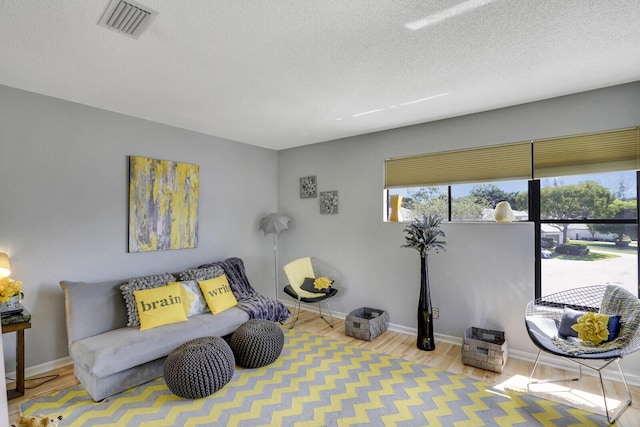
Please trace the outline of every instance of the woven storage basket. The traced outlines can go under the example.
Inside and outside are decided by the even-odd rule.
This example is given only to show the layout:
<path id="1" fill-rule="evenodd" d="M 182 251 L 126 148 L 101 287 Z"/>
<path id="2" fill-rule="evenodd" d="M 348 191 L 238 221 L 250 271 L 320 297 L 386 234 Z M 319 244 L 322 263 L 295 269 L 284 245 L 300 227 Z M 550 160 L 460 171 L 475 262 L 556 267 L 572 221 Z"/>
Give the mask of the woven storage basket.
<path id="1" fill-rule="evenodd" d="M 371 341 L 385 331 L 386 331 L 388 319 L 388 315 L 385 311 L 377 309 L 365 307 L 362 307 L 350 312 L 345 319 L 345 335 L 364 340 Z"/>
<path id="2" fill-rule="evenodd" d="M 464 364 L 495 372 L 501 373 L 508 360 L 508 351 L 507 342 L 503 331 L 491 330 L 474 327 L 471 327 L 465 330 L 465 336 L 463 341 L 462 356 L 462 360 Z"/>

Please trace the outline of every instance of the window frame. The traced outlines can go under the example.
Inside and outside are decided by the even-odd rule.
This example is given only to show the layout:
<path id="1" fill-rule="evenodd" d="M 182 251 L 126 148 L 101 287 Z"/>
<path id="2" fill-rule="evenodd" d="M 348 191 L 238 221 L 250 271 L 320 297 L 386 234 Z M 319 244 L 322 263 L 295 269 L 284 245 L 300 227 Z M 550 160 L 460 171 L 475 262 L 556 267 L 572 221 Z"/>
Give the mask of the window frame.
<path id="1" fill-rule="evenodd" d="M 621 224 L 640 225 L 640 207 L 637 202 L 636 218 L 588 219 L 541 219 L 541 192 L 540 179 L 529 180 L 529 221 L 534 223 L 535 279 L 534 287 L 535 291 L 534 296 L 537 300 L 542 297 L 542 224 L 583 224 L 586 222 L 590 224 Z M 640 244 L 636 251 L 636 265 L 638 282 L 638 286 L 636 290 L 636 295 L 640 296 Z M 636 171 L 636 201 L 638 200 L 640 185 L 640 171 Z"/>

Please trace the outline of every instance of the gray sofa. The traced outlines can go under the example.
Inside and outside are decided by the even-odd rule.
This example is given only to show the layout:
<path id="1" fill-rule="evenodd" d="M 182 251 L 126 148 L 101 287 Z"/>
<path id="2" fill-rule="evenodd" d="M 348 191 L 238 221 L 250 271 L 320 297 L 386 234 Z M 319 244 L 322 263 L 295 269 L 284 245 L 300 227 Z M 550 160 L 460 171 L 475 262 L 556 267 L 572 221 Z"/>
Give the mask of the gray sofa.
<path id="1" fill-rule="evenodd" d="M 173 350 L 186 341 L 206 336 L 225 336 L 234 332 L 236 328 L 251 318 L 261 318 L 284 323 L 289 316 L 289 311 L 281 302 L 259 295 L 251 286 L 246 277 L 242 261 L 238 258 L 231 258 L 224 261 L 210 264 L 201 267 L 219 267 L 219 271 L 224 272 L 238 301 L 238 305 L 216 315 L 209 313 L 194 315 L 185 322 L 166 325 L 142 331 L 137 327 L 129 326 L 126 305 L 120 288 L 131 279 L 98 282 L 83 282 L 61 281 L 60 285 L 64 291 L 69 352 L 74 365 L 74 374 L 96 401 L 162 376 L 165 357 Z M 198 272 L 207 268 L 188 270 L 184 273 L 174 274 L 176 281 L 190 279 L 197 278 Z"/>

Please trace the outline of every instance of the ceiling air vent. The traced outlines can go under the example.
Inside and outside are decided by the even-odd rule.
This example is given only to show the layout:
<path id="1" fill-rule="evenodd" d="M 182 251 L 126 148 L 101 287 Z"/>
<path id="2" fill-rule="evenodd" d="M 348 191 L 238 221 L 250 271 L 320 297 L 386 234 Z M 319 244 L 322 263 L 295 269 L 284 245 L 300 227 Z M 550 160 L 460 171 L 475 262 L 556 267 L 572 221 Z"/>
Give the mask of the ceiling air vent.
<path id="1" fill-rule="evenodd" d="M 137 39 L 146 28 L 157 14 L 157 12 L 149 8 L 134 1 L 128 0 L 111 0 L 101 18 L 98 24 L 102 26 Z"/>

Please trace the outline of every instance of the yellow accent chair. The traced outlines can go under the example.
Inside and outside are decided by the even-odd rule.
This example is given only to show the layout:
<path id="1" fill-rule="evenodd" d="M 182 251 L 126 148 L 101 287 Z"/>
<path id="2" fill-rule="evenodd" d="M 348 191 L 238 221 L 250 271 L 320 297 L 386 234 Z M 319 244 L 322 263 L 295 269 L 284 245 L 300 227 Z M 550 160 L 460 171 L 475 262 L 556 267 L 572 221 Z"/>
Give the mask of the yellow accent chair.
<path id="1" fill-rule="evenodd" d="M 293 328 L 299 316 L 300 308 L 301 303 L 312 304 L 318 303 L 320 317 L 332 327 L 334 327 L 332 315 L 328 300 L 337 294 L 338 290 L 333 286 L 338 282 L 339 274 L 334 268 L 314 257 L 305 257 L 291 261 L 283 267 L 288 283 L 284 289 L 285 293 L 294 299 L 296 304 L 290 327 Z M 328 292 L 310 292 L 301 288 L 307 278 L 318 278 L 320 277 L 326 277 L 335 281 Z M 330 319 L 329 321 L 323 316 L 321 303 L 326 304 Z"/>

